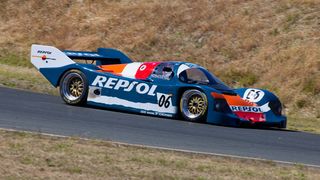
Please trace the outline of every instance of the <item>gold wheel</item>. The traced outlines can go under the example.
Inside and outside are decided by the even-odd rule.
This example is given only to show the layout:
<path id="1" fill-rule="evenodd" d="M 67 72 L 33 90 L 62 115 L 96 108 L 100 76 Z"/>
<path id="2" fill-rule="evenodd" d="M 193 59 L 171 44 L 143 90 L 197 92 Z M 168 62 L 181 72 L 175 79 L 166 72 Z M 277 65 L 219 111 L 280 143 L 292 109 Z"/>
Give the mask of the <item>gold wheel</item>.
<path id="1" fill-rule="evenodd" d="M 206 110 L 205 103 L 204 99 L 200 96 L 199 95 L 195 95 L 191 97 L 188 103 L 188 110 L 193 114 L 202 114 L 202 112 Z"/>
<path id="2" fill-rule="evenodd" d="M 194 89 L 192 89 L 184 92 L 181 98 L 180 105 L 180 110 L 183 117 L 188 120 L 193 121 L 198 121 L 204 119 L 207 109 L 207 100 L 206 95 L 202 92 L 198 90 Z"/>
<path id="3" fill-rule="evenodd" d="M 72 79 L 69 86 L 69 90 L 71 95 L 75 97 L 79 97 L 81 96 L 83 92 L 83 88 L 84 86 L 83 82 L 80 78 L 76 77 L 77 78 Z"/>

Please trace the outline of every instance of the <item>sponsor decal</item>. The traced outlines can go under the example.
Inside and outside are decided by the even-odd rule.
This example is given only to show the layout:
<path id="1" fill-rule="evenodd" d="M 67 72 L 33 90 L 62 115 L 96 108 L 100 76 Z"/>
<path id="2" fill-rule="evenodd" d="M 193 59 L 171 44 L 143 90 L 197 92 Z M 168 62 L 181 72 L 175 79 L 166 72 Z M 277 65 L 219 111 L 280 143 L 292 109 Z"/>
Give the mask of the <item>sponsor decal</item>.
<path id="1" fill-rule="evenodd" d="M 268 104 L 270 103 L 267 103 L 261 106 L 230 106 L 231 110 L 235 112 L 246 112 L 257 113 L 261 113 L 268 112 L 270 109 Z"/>
<path id="2" fill-rule="evenodd" d="M 135 81 L 130 82 L 127 80 L 109 77 L 108 79 L 107 77 L 98 75 L 92 83 L 91 85 L 110 89 L 119 90 L 120 90 L 128 92 L 132 91 L 134 89 L 137 93 L 142 94 L 146 94 L 151 96 L 155 96 L 156 95 L 155 92 L 157 87 L 156 85 L 152 85 L 151 88 L 148 84 L 144 83 L 140 83 Z"/>
<path id="3" fill-rule="evenodd" d="M 248 112 L 261 113 L 263 112 L 260 107 L 243 106 L 231 106 L 231 110 L 233 111 Z"/>
<path id="4" fill-rule="evenodd" d="M 40 58 L 41 60 L 46 62 L 47 64 L 48 62 L 48 60 L 57 60 L 55 58 L 51 58 L 46 56 L 47 55 L 37 56 L 34 55 L 31 57 L 36 58 Z M 47 54 L 51 54 L 51 52 L 47 51 L 41 51 L 39 49 L 38 54 L 39 52 L 40 51 L 40 53 Z"/>
<path id="5" fill-rule="evenodd" d="M 95 57 L 100 57 L 100 55 L 96 53 L 92 53 L 78 52 L 63 52 L 68 56 L 80 56 Z"/>
<path id="6" fill-rule="evenodd" d="M 42 60 L 48 62 L 45 60 L 57 60 L 54 58 L 50 58 L 45 55 L 41 56 L 41 58 Z"/>
<path id="7" fill-rule="evenodd" d="M 141 114 L 145 114 L 159 116 L 169 117 L 173 117 L 173 115 L 172 114 L 164 113 L 159 112 L 161 113 L 154 111 L 149 111 L 141 110 L 140 112 Z"/>
<path id="8" fill-rule="evenodd" d="M 247 100 L 251 102 L 258 102 L 263 98 L 265 94 L 262 90 L 256 89 L 247 89 L 244 94 L 243 97 L 244 100 Z"/>
<path id="9" fill-rule="evenodd" d="M 38 50 L 37 53 L 42 54 L 48 54 L 48 55 L 52 54 L 52 52 L 43 50 Z"/>

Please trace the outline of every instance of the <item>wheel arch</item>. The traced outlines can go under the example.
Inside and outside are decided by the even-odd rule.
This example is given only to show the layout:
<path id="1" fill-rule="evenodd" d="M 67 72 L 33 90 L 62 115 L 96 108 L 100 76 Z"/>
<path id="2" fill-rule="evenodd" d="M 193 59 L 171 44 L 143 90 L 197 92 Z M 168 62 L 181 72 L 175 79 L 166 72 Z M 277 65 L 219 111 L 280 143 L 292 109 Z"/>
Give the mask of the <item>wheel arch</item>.
<path id="1" fill-rule="evenodd" d="M 78 70 L 82 72 L 83 74 L 84 72 L 80 69 L 82 68 L 76 67 L 70 67 L 61 72 L 58 78 L 57 77 L 57 81 L 55 85 L 53 86 L 58 87 L 60 86 L 61 77 L 62 78 L 68 71 L 73 70 Z"/>
<path id="2" fill-rule="evenodd" d="M 197 86 L 183 86 L 185 87 L 180 87 L 178 90 L 178 92 L 177 96 L 179 100 L 180 100 L 180 99 L 185 91 L 187 90 L 194 89 L 198 90 L 204 93 L 206 92 L 201 88 Z M 179 101 L 178 104 L 179 106 Z"/>

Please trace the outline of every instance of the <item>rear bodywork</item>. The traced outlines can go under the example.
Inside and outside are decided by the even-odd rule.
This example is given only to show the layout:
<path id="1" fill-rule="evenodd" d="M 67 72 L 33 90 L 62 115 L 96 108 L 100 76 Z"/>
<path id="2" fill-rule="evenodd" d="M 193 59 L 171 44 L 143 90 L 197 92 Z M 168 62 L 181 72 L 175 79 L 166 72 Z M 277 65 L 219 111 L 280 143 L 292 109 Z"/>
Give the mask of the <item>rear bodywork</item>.
<path id="1" fill-rule="evenodd" d="M 180 113 L 179 108 L 181 94 L 188 89 L 197 89 L 206 94 L 208 101 L 208 107 L 205 121 L 213 124 L 237 126 L 244 124 L 251 125 L 262 125 L 274 127 L 286 127 L 286 117 L 281 114 L 281 104 L 278 98 L 272 93 L 266 90 L 249 88 L 231 89 L 220 87 L 226 87 L 223 83 L 215 85 L 210 85 L 182 82 L 179 78 L 179 74 L 186 69 L 200 66 L 191 63 L 170 61 L 164 62 L 132 62 L 128 57 L 118 50 L 112 49 L 100 48 L 95 52 L 73 51 L 61 51 L 53 46 L 32 45 L 31 52 L 31 62 L 48 80 L 53 86 L 58 87 L 60 79 L 65 72 L 72 69 L 77 69 L 84 73 L 89 85 L 87 100 L 87 104 L 91 105 L 149 115 L 178 118 Z M 166 68 L 172 68 L 172 74 L 167 75 Z M 82 62 L 74 61 L 77 59 L 83 60 Z"/>

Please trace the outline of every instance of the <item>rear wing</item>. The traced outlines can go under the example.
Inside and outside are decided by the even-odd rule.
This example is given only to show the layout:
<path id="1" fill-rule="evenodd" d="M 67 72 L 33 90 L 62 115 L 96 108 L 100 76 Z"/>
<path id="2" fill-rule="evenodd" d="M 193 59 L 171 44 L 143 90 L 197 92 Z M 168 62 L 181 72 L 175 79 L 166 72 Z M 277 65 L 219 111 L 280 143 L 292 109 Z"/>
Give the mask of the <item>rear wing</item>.
<path id="1" fill-rule="evenodd" d="M 116 64 L 121 64 L 130 63 L 133 61 L 123 53 L 120 51 L 115 49 L 109 48 L 98 48 L 96 52 L 82 51 L 73 51 L 67 50 L 63 51 L 69 58 L 73 59 L 92 60 L 96 61 L 96 65 Z"/>
<path id="2" fill-rule="evenodd" d="M 63 67 L 71 64 L 75 64 L 74 59 L 83 60 L 91 60 L 96 61 L 96 65 L 117 64 L 132 63 L 131 59 L 121 52 L 115 49 L 109 48 L 98 48 L 96 52 L 82 51 L 72 51 L 68 50 L 62 51 L 52 46 L 38 45 L 35 44 L 31 46 L 31 62 L 37 69 L 46 68 L 54 68 Z"/>
<path id="3" fill-rule="evenodd" d="M 96 62 L 96 65 L 115 64 L 119 64 L 130 63 L 132 62 L 128 57 L 118 50 L 105 48 L 98 48 L 96 52 L 75 51 L 65 50 L 67 51 L 62 51 L 53 46 L 37 45 L 35 44 L 31 46 L 31 62 L 52 85 L 56 87 L 59 85 L 59 80 L 61 76 L 64 72 L 70 68 L 77 68 L 82 66 L 77 66 L 77 63 L 73 60 L 77 59 L 82 60 L 92 60 Z"/>

